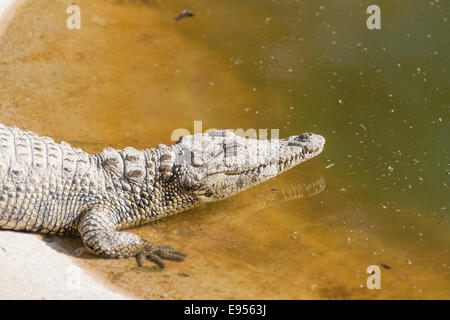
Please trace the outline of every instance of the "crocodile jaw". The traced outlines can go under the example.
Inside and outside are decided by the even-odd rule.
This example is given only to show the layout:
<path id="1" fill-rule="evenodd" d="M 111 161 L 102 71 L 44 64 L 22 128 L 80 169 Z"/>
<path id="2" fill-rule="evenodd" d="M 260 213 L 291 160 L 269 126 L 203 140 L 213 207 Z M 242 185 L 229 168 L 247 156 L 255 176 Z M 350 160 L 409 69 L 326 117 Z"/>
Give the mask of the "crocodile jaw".
<path id="1" fill-rule="evenodd" d="M 187 192 L 193 195 L 199 203 L 220 200 L 268 180 L 297 165 L 320 154 L 323 150 L 325 140 L 322 136 L 308 133 L 279 140 L 267 140 L 245 139 L 225 130 L 217 130 L 211 133 L 184 137 L 173 146 L 177 155 L 178 169 L 182 184 Z"/>

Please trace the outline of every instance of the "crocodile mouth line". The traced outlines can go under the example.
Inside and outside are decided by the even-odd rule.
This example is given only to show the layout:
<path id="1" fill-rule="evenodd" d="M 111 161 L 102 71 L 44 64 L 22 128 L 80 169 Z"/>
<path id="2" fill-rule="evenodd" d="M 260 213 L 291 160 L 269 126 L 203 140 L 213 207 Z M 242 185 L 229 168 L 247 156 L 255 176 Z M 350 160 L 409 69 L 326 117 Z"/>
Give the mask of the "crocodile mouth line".
<path id="1" fill-rule="evenodd" d="M 311 148 L 303 147 L 301 151 L 283 159 L 278 160 L 278 165 L 277 167 L 280 172 L 291 167 L 299 161 L 303 159 L 307 160 L 317 155 L 320 150 L 320 147 Z M 275 165 L 277 164 L 277 160 L 272 160 L 272 161 L 262 164 L 254 168 L 245 170 L 227 171 L 217 172 L 216 174 L 222 173 L 229 176 L 255 173 L 260 173 L 260 171 L 268 166 Z"/>

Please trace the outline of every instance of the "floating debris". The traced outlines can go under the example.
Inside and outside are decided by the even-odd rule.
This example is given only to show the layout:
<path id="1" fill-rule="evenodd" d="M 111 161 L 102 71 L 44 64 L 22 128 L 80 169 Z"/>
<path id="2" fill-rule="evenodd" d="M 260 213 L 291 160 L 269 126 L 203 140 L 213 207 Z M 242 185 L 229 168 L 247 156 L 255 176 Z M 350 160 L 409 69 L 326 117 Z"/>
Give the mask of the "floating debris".
<path id="1" fill-rule="evenodd" d="M 194 15 L 194 13 L 192 11 L 188 10 L 183 10 L 179 15 L 173 18 L 173 21 L 177 22 L 178 21 L 187 17 L 193 17 Z"/>
<path id="2" fill-rule="evenodd" d="M 390 266 L 386 264 L 383 264 L 382 262 L 381 266 L 385 269 L 387 270 L 391 269 L 391 266 Z"/>
<path id="3" fill-rule="evenodd" d="M 190 277 L 190 275 L 186 273 L 179 273 L 178 276 L 181 277 Z"/>
<path id="4" fill-rule="evenodd" d="M 324 168 L 327 169 L 333 167 L 335 164 L 336 163 L 331 163 L 333 164 L 330 164 Z"/>

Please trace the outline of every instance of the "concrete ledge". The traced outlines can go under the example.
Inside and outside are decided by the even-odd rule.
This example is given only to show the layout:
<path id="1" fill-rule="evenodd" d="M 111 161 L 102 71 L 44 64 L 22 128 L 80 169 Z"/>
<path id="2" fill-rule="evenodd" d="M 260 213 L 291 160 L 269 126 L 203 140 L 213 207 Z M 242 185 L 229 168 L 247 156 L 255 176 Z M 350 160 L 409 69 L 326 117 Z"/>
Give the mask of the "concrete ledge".
<path id="1" fill-rule="evenodd" d="M 112 291 L 94 279 L 83 270 L 75 265 L 71 257 L 51 247 L 55 244 L 44 242 L 36 235 L 10 231 L 0 230 L 0 299 L 128 299 L 124 295 Z"/>

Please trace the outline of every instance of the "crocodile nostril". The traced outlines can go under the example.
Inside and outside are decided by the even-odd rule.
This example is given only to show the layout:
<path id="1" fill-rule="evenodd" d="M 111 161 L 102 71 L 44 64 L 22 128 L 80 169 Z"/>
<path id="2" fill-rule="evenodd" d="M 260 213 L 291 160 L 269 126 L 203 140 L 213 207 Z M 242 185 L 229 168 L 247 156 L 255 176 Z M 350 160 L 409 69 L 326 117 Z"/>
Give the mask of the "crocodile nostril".
<path id="1" fill-rule="evenodd" d="M 302 140 L 308 140 L 312 135 L 312 133 L 306 132 L 308 133 L 304 133 L 299 136 Z"/>

